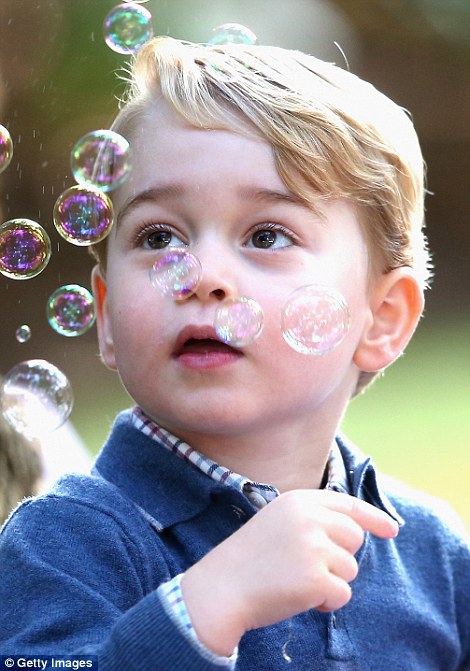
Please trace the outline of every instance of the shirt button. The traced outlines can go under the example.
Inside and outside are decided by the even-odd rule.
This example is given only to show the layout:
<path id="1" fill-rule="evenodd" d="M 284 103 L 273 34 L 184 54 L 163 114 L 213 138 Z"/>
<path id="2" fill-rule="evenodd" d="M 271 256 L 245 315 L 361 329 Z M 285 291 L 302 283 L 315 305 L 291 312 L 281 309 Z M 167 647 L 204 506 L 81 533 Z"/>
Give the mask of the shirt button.
<path id="1" fill-rule="evenodd" d="M 247 496 L 250 502 L 258 509 L 260 509 L 264 507 L 267 503 L 266 499 L 263 496 L 257 492 L 253 491 L 247 493 Z"/>

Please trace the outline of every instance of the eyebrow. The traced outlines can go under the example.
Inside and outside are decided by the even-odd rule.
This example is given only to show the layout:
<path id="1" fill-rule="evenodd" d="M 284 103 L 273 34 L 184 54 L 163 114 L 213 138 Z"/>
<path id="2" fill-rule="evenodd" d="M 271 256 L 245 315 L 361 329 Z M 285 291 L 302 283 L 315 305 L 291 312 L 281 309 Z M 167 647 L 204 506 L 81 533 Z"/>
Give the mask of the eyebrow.
<path id="1" fill-rule="evenodd" d="M 156 186 L 142 191 L 133 196 L 126 201 L 117 216 L 117 224 L 127 215 L 140 205 L 148 203 L 155 203 L 176 198 L 180 198 L 188 192 L 187 188 L 181 184 L 170 184 L 168 185 Z M 257 188 L 245 187 L 239 190 L 239 194 L 243 200 L 262 203 L 264 202 L 269 203 L 284 202 L 311 209 L 309 205 L 305 200 L 293 193 L 288 191 L 285 192 L 266 188 Z"/>
<path id="2" fill-rule="evenodd" d="M 169 184 L 171 185 L 166 185 L 154 187 L 144 190 L 126 200 L 117 216 L 117 224 L 121 221 L 123 217 L 127 215 L 140 205 L 148 203 L 154 203 L 175 198 L 180 197 L 184 194 L 186 190 L 182 185 L 176 184 Z"/>
<path id="3" fill-rule="evenodd" d="M 308 203 L 301 197 L 289 191 L 286 192 L 263 188 L 242 188 L 239 193 L 242 197 L 247 200 L 262 202 L 285 202 L 309 208 Z"/>

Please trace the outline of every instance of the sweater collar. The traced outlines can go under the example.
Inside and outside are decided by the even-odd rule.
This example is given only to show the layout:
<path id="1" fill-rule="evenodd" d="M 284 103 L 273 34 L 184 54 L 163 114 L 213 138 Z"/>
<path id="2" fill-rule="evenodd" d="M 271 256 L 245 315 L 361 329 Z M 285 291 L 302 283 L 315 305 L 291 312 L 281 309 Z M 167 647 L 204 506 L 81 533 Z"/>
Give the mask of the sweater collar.
<path id="1" fill-rule="evenodd" d="M 350 482 L 350 490 L 352 495 L 368 502 L 387 513 L 402 527 L 405 523 L 387 496 L 384 490 L 380 484 L 380 478 L 370 457 L 366 457 L 362 451 L 342 434 L 337 436 L 336 440 L 342 454 Z"/>
<path id="2" fill-rule="evenodd" d="M 131 419 L 131 411 L 123 411 L 117 418 L 110 434 L 95 463 L 94 473 L 115 486 L 136 505 L 158 531 L 192 518 L 206 509 L 214 495 L 229 493 L 231 488 L 219 484 L 200 471 L 190 466 L 182 459 L 169 450 L 155 448 L 154 440 L 135 427 Z M 376 472 L 372 462 L 344 437 L 340 436 L 336 439 L 344 460 L 353 495 L 365 500 L 387 512 L 402 525 L 403 521 L 378 485 Z"/>
<path id="3" fill-rule="evenodd" d="M 95 462 L 94 474 L 98 475 L 116 487 L 145 513 L 153 519 L 153 526 L 160 530 L 192 518 L 204 510 L 209 504 L 216 484 L 203 474 L 190 467 L 184 461 L 168 450 L 157 450 L 153 440 L 134 427 L 129 410 L 118 414 L 110 434 Z"/>

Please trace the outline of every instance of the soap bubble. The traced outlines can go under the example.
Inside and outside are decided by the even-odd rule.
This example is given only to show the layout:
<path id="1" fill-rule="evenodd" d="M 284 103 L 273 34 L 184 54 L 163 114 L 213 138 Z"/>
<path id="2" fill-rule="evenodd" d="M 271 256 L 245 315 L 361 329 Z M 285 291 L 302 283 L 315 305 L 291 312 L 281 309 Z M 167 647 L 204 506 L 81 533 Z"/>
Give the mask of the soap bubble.
<path id="1" fill-rule="evenodd" d="M 4 171 L 7 168 L 11 161 L 13 153 L 13 145 L 11 137 L 9 132 L 4 126 L 0 124 L 0 173 Z"/>
<path id="2" fill-rule="evenodd" d="M 112 203 L 108 196 L 96 187 L 76 185 L 64 191 L 59 197 L 54 205 L 53 216 L 55 226 L 60 235 L 69 242 L 78 246 L 86 246 L 94 244 L 105 238 L 110 231 L 114 220 L 114 216 Z"/>
<path id="3" fill-rule="evenodd" d="M 225 23 L 213 29 L 211 39 L 207 42 L 213 45 L 234 44 L 255 45 L 257 42 L 257 38 L 253 31 L 243 25 L 235 23 Z"/>
<path id="4" fill-rule="evenodd" d="M 15 332 L 16 340 L 20 343 L 24 343 L 28 341 L 30 339 L 31 335 L 31 330 L 28 324 L 23 324 L 16 329 L 16 334 Z"/>
<path id="5" fill-rule="evenodd" d="M 66 421 L 70 414 L 73 406 L 73 395 L 70 383 L 65 375 L 51 363 L 44 360 L 37 359 L 25 361 L 14 366 L 6 376 L 0 395 L 2 412 L 5 418 L 14 429 L 30 438 L 36 437 L 50 432 L 58 428 Z"/>
<path id="6" fill-rule="evenodd" d="M 96 318 L 93 295 L 85 288 L 76 284 L 70 284 L 58 288 L 50 297 L 46 306 L 47 318 L 50 325 L 57 333 L 68 337 L 72 337 L 81 335 L 88 331 L 94 323 Z"/>
<path id="7" fill-rule="evenodd" d="M 319 285 L 309 285 L 298 288 L 290 295 L 282 312 L 281 325 L 283 336 L 287 343 L 298 352 L 305 354 L 322 355 L 332 350 L 342 342 L 348 333 L 350 321 L 349 309 L 344 298 L 339 292 L 332 288 Z"/>
<path id="8" fill-rule="evenodd" d="M 255 341 L 262 331 L 264 319 L 262 310 L 259 304 L 252 299 L 243 296 L 235 299 L 228 299 L 217 309 L 214 320 L 214 327 L 219 338 L 228 344 L 237 347 L 241 347 L 249 345 Z"/>
<path id="9" fill-rule="evenodd" d="M 202 273 L 202 267 L 200 261 L 193 255 L 187 251 L 181 248 L 171 248 L 162 256 L 157 259 L 150 270 L 150 279 L 153 287 L 159 291 L 162 295 L 177 300 L 183 300 L 193 293 L 199 283 Z"/>
<path id="10" fill-rule="evenodd" d="M 22 218 L 8 221 L 0 226 L 0 272 L 7 277 L 20 280 L 33 278 L 44 270 L 48 263 L 51 255 L 51 243 L 48 234 L 41 225 L 31 220 Z"/>
<path id="11" fill-rule="evenodd" d="M 74 177 L 77 183 L 95 186 L 103 191 L 108 192 L 120 186 L 129 176 L 131 168 L 131 155 L 129 142 L 122 135 L 110 130 L 96 130 L 85 135 L 77 141 L 71 153 L 71 166 Z"/>
<path id="12" fill-rule="evenodd" d="M 133 54 L 147 41 L 153 36 L 152 17 L 151 13 L 145 8 L 136 3 L 124 2 L 114 7 L 107 15 L 104 22 L 104 35 L 106 44 L 114 51 L 121 54 Z"/>

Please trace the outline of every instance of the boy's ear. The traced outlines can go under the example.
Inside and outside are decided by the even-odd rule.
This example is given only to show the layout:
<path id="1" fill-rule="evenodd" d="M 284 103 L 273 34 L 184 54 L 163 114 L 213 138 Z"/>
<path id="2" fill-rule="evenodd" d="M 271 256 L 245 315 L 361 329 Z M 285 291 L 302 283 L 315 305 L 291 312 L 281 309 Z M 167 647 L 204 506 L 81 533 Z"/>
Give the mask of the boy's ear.
<path id="1" fill-rule="evenodd" d="M 371 293 L 370 302 L 370 318 L 364 329 L 361 339 L 353 358 L 354 362 L 361 371 L 368 372 L 376 372 L 385 368 L 398 358 L 405 348 L 414 332 L 423 310 L 424 304 L 423 292 L 410 269 L 403 267 L 394 270 L 381 277 L 375 285 Z"/>
<path id="2" fill-rule="evenodd" d="M 105 277 L 101 267 L 98 265 L 92 269 L 92 288 L 94 296 L 96 312 L 96 318 L 99 348 L 102 359 L 106 366 L 112 370 L 116 370 L 116 365 L 112 332 L 111 323 L 108 306 L 107 293 L 107 286 Z"/>

